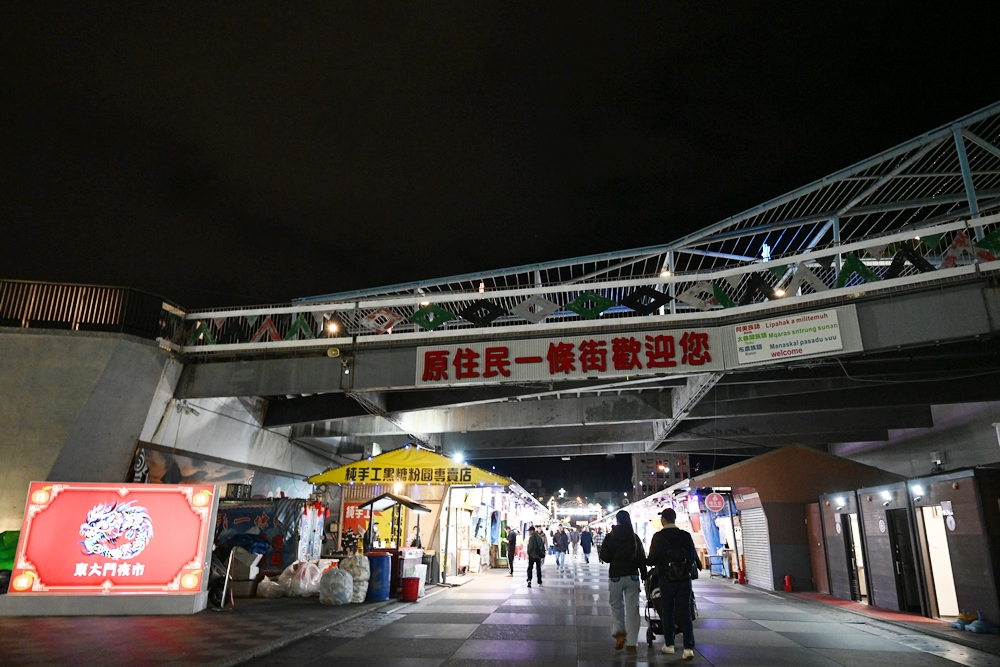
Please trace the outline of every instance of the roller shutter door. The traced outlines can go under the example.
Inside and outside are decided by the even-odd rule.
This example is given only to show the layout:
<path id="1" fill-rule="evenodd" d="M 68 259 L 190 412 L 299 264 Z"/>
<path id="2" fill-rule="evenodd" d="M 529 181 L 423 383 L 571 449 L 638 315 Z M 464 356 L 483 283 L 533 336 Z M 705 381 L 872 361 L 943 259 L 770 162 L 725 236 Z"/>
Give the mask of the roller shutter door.
<path id="1" fill-rule="evenodd" d="M 742 530 L 742 540 L 747 580 L 750 585 L 767 590 L 774 590 L 768 529 L 766 516 L 762 508 L 754 508 L 742 511 L 740 515 Z"/>

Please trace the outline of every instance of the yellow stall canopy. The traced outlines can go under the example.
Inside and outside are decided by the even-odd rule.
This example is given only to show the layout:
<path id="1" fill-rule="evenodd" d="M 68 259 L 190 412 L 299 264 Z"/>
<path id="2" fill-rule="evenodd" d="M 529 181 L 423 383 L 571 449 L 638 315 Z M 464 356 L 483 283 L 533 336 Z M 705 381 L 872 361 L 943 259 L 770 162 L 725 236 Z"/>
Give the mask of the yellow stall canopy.
<path id="1" fill-rule="evenodd" d="M 511 480 L 474 466 L 457 462 L 439 454 L 412 446 L 407 446 L 323 472 L 308 479 L 309 483 L 365 484 L 391 484 L 396 483 L 413 484 L 494 486 L 506 486 L 512 484 Z"/>

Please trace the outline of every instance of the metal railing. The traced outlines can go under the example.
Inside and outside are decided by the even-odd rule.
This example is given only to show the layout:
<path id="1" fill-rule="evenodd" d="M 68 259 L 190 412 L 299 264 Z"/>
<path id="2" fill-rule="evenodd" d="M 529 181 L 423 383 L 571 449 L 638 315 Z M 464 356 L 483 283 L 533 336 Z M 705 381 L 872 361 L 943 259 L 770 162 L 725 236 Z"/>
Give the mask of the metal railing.
<path id="1" fill-rule="evenodd" d="M 184 339 L 184 310 L 160 297 L 129 288 L 5 280 L 0 282 L 0 326 L 9 327 L 115 332 L 178 344 Z"/>
<path id="2" fill-rule="evenodd" d="M 289 304 L 189 312 L 181 349 L 196 354 L 431 339 L 447 336 L 489 336 L 620 324 L 651 324 L 680 319 L 723 317 L 767 308 L 925 286 L 986 270 L 1000 254 L 1000 209 L 1000 102 L 670 244 L 302 299 Z M 544 314 L 525 311 L 532 302 L 542 307 Z"/>

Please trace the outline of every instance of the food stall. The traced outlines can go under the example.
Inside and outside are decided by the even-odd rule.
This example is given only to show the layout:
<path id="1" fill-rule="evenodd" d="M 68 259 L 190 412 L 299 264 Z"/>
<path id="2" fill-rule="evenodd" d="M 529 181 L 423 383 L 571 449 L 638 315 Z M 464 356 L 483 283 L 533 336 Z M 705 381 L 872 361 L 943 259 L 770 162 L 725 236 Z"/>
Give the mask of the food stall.
<path id="1" fill-rule="evenodd" d="M 378 550 L 405 549 L 419 543 L 424 551 L 423 562 L 428 565 L 428 583 L 435 583 L 439 574 L 475 573 L 499 563 L 500 549 L 508 524 L 514 524 L 521 536 L 527 526 L 548 516 L 547 511 L 531 495 L 510 479 L 414 445 L 406 446 L 323 472 L 308 479 L 315 484 L 337 485 L 342 488 L 343 500 L 339 524 L 338 547 L 344 551 L 370 548 Z M 371 501 L 388 495 L 405 498 L 427 510 L 419 513 L 402 502 L 381 509 Z"/>

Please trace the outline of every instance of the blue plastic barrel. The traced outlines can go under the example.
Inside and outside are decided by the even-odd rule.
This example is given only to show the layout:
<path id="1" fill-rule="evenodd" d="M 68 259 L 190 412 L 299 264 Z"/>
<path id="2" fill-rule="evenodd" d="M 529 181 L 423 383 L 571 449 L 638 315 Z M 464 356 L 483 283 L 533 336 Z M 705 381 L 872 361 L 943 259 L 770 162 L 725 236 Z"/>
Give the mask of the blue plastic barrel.
<path id="1" fill-rule="evenodd" d="M 370 576 L 369 585 L 366 597 L 366 601 L 372 602 L 389 600 L 390 594 L 391 568 L 391 556 L 388 554 L 371 554 L 367 556 L 369 561 L 370 569 Z"/>

